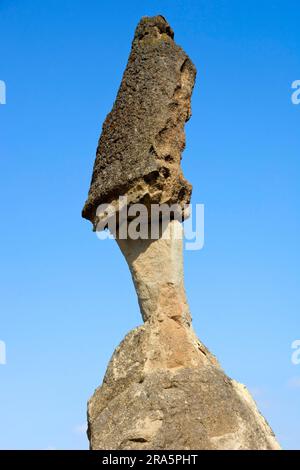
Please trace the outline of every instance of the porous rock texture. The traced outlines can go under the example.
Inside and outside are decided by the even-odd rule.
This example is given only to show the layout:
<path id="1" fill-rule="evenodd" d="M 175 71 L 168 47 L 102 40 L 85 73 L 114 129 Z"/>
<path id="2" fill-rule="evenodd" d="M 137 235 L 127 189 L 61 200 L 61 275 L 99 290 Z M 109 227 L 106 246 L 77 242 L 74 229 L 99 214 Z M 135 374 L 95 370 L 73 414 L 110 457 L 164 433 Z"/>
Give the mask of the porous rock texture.
<path id="1" fill-rule="evenodd" d="M 88 434 L 91 449 L 174 449 L 178 450 L 205 449 L 280 449 L 271 429 L 261 415 L 246 388 L 226 376 L 215 358 L 197 338 L 192 328 L 190 314 L 185 292 L 183 272 L 182 223 L 174 218 L 164 223 L 163 219 L 158 222 L 161 229 L 159 237 L 146 239 L 121 238 L 116 231 L 116 240 L 128 264 L 136 290 L 144 324 L 129 333 L 113 354 L 101 386 L 95 392 L 88 404 Z M 116 101 L 104 124 L 98 147 L 90 191 L 82 214 L 96 226 L 98 222 L 97 206 L 108 202 L 118 211 L 118 196 L 127 196 L 129 204 L 142 202 L 149 206 L 155 203 L 184 204 L 189 202 L 192 188 L 183 177 L 180 166 L 181 154 L 184 147 L 184 124 L 190 115 L 190 100 L 195 78 L 195 69 L 187 55 L 174 42 L 171 28 L 162 16 L 142 19 L 136 29 L 131 52 Z"/>
<path id="2" fill-rule="evenodd" d="M 141 202 L 149 205 L 153 203 L 189 204 L 192 186 L 184 179 L 180 165 L 181 153 L 185 146 L 184 124 L 191 116 L 190 101 L 195 79 L 196 70 L 188 56 L 173 40 L 174 34 L 170 26 L 162 16 L 142 18 L 136 29 L 128 62 L 113 108 L 106 118 L 98 145 L 90 189 L 87 201 L 83 209 L 83 216 L 97 226 L 97 207 L 101 204 L 108 203 L 117 206 L 119 195 L 127 197 L 129 203 Z"/>

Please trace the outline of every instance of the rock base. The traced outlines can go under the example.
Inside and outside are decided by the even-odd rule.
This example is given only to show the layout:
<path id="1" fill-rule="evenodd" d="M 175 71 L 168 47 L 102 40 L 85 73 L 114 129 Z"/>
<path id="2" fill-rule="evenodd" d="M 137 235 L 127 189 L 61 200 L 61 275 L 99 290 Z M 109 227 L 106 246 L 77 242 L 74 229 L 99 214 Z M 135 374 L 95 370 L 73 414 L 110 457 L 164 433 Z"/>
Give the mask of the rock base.
<path id="1" fill-rule="evenodd" d="M 114 353 L 108 367 L 102 386 L 97 389 L 88 404 L 88 432 L 91 449 L 119 450 L 130 449 L 165 450 L 169 449 L 184 450 L 206 450 L 241 449 L 274 450 L 280 448 L 271 429 L 258 410 L 255 403 L 245 387 L 227 377 L 212 354 L 199 342 L 192 329 L 170 319 L 165 321 L 145 324 L 129 333 Z"/>

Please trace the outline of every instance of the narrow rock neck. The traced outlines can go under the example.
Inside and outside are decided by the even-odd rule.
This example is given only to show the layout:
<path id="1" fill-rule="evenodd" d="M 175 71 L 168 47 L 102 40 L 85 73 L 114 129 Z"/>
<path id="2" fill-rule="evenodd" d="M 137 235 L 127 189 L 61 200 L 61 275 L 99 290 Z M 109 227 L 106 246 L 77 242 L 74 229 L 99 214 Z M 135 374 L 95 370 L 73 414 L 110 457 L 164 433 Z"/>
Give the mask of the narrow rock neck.
<path id="1" fill-rule="evenodd" d="M 169 318 L 174 320 L 181 324 L 191 325 L 191 318 L 184 288 L 183 263 L 183 228 L 181 223 L 176 220 L 168 222 L 161 237 L 157 239 L 139 239 L 135 240 L 129 239 L 117 239 L 117 242 L 127 262 L 130 269 L 137 294 L 143 320 L 152 322 L 159 321 Z"/>

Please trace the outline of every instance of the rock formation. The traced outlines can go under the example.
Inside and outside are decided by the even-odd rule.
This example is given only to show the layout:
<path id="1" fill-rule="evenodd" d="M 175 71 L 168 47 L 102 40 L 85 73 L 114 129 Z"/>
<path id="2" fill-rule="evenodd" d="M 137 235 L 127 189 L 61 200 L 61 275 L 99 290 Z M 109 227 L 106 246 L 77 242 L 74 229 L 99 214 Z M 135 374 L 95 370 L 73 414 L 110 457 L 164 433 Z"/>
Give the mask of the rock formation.
<path id="1" fill-rule="evenodd" d="M 180 214 L 165 223 L 159 219 L 160 237 L 141 239 L 120 236 L 119 231 L 115 232 L 116 240 L 128 264 L 136 290 L 144 324 L 129 333 L 113 354 L 102 384 L 95 392 L 88 404 L 88 433 L 91 449 L 280 449 L 273 433 L 244 386 L 227 377 L 215 358 L 197 338 L 192 328 L 191 318 L 185 293 L 183 275 L 182 219 L 187 215 L 184 207 L 190 200 L 191 186 L 184 178 L 180 167 L 181 153 L 184 148 L 184 124 L 190 116 L 190 101 L 195 78 L 195 67 L 181 48 L 175 44 L 173 31 L 162 16 L 142 19 L 136 29 L 129 59 L 113 109 L 104 122 L 102 134 L 99 142 L 89 196 L 83 210 L 83 216 L 91 221 L 96 229 L 103 213 L 96 210 L 100 204 L 108 203 L 116 213 L 120 212 L 119 196 L 127 196 L 127 204 L 142 203 L 148 208 L 155 204 L 178 204 Z M 149 214 L 147 224 L 153 223 Z"/>
<path id="2" fill-rule="evenodd" d="M 184 123 L 190 118 L 190 100 L 196 73 L 195 68 L 188 56 L 173 40 L 173 31 L 162 16 L 152 18 L 143 18 L 136 29 L 129 59 L 113 109 L 106 118 L 98 145 L 89 196 L 83 210 L 83 216 L 97 225 L 96 209 L 99 205 L 105 203 L 118 204 L 119 195 L 127 196 L 129 202 L 181 204 L 190 203 L 191 186 L 183 177 L 180 165 L 181 153 L 185 146 Z"/>

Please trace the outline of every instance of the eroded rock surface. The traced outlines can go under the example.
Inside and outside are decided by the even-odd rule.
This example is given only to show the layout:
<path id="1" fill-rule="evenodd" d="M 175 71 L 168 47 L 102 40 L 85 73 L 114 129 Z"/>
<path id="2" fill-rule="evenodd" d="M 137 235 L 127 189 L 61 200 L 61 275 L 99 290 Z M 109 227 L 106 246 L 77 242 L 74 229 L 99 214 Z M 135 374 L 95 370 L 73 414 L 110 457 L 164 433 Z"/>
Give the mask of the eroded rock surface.
<path id="1" fill-rule="evenodd" d="M 252 398 L 244 386 L 228 378 L 220 367 L 216 359 L 197 338 L 191 326 L 191 318 L 184 290 L 182 248 L 182 224 L 174 219 L 168 225 L 163 237 L 156 240 L 117 240 L 127 261 L 135 285 L 139 303 L 145 324 L 129 333 L 125 339 L 116 350 L 109 364 L 102 386 L 96 390 L 88 405 L 88 428 L 91 449 L 280 449 L 274 434 L 258 410 Z"/>
<path id="2" fill-rule="evenodd" d="M 89 433 L 91 449 L 178 449 L 182 450 L 231 449 L 257 449 L 264 450 L 280 448 L 272 431 L 257 409 L 255 404 L 245 387 L 229 379 L 221 369 L 216 360 L 197 339 L 192 330 L 167 317 L 164 321 L 145 324 L 129 333 L 114 353 L 107 370 L 102 387 L 96 390 L 88 405 Z"/>
<path id="3" fill-rule="evenodd" d="M 128 264 L 137 293 L 142 316 L 144 321 L 161 321 L 166 317 L 171 318 L 180 323 L 184 323 L 190 326 L 191 318 L 185 292 L 184 284 L 183 263 L 183 228 L 181 222 L 174 220 L 167 223 L 161 237 L 156 240 L 148 239 L 117 239 L 118 244 Z"/>
<path id="4" fill-rule="evenodd" d="M 186 53 L 174 42 L 172 29 L 162 16 L 146 17 L 141 20 L 136 29 L 128 62 L 114 106 L 104 122 L 101 136 L 99 140 L 88 199 L 83 210 L 83 216 L 97 225 L 96 209 L 100 204 L 113 203 L 122 195 L 128 197 L 129 202 L 181 204 L 190 203 L 191 186 L 183 177 L 180 165 L 181 153 L 185 146 L 184 125 L 191 115 L 190 101 L 195 79 L 196 70 Z"/>
<path id="5" fill-rule="evenodd" d="M 174 217 L 157 238 L 144 239 L 120 238 L 120 231 L 116 231 L 117 242 L 128 264 L 136 290 L 144 324 L 129 333 L 114 353 L 107 370 L 102 386 L 96 390 L 88 405 L 88 433 L 91 449 L 280 449 L 273 433 L 244 386 L 227 377 L 215 358 L 197 338 L 191 326 L 191 318 L 184 288 L 183 269 L 182 224 Z M 128 203 L 142 202 L 151 207 L 155 203 L 178 204 L 182 206 L 190 200 L 191 186 L 184 178 L 180 167 L 181 153 L 184 148 L 184 124 L 190 116 L 190 100 L 195 78 L 195 68 L 183 50 L 175 44 L 171 28 L 163 17 L 143 18 L 136 29 L 131 52 L 116 101 L 103 126 L 103 130 L 99 143 L 89 195 L 82 214 L 96 226 L 100 217 L 96 212 L 99 204 L 110 203 L 119 211 L 118 197 L 128 196 Z M 130 314 L 124 303 L 124 314 Z"/>

